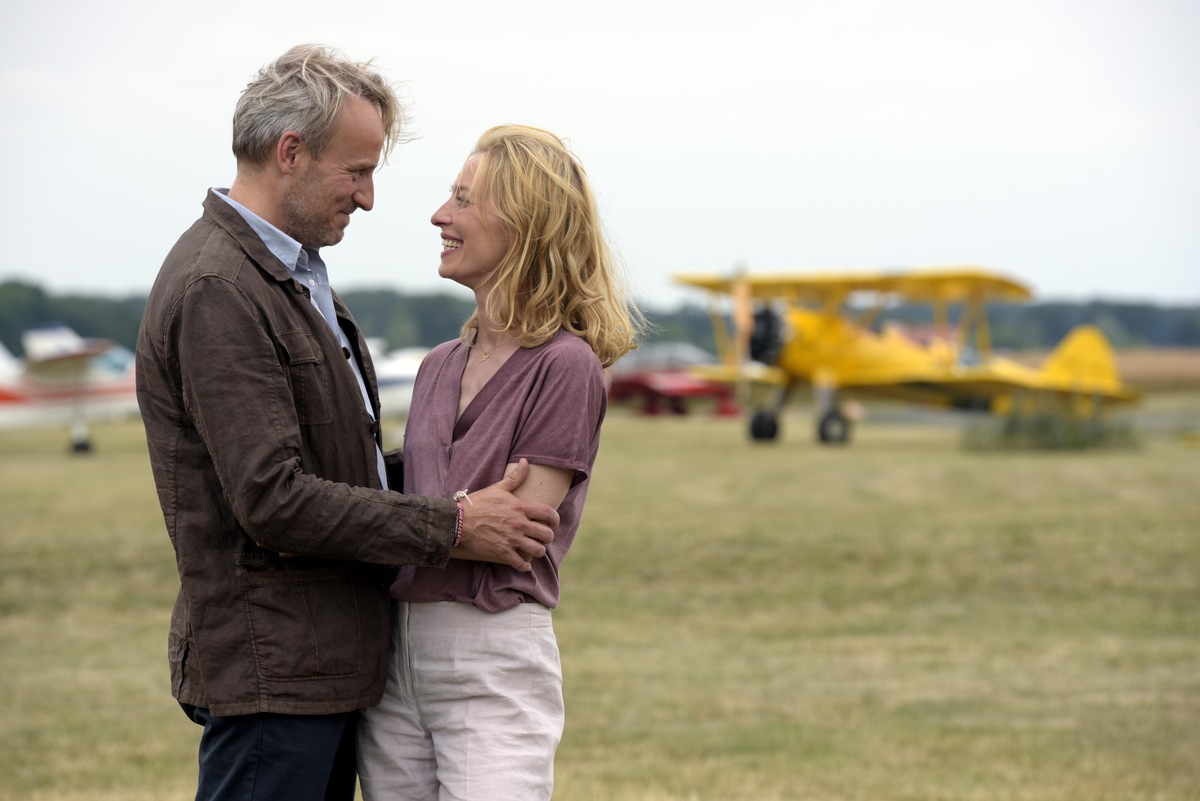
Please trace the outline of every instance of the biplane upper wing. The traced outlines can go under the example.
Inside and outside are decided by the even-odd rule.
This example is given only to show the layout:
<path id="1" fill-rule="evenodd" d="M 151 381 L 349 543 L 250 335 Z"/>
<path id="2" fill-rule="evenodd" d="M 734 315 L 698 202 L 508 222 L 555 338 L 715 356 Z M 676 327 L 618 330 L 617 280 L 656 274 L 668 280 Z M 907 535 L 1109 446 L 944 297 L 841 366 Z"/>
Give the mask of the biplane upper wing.
<path id="1" fill-rule="evenodd" d="M 742 290 L 757 300 L 822 301 L 834 295 L 847 295 L 857 292 L 871 292 L 890 295 L 912 302 L 939 302 L 950 303 L 981 300 L 1020 301 L 1031 299 L 1032 293 L 1027 286 L 997 273 L 979 267 L 949 267 L 897 271 L 861 272 L 857 271 L 812 273 L 749 274 L 738 276 L 707 274 L 675 274 L 672 279 L 677 283 L 693 286 L 718 294 L 733 295 Z"/>

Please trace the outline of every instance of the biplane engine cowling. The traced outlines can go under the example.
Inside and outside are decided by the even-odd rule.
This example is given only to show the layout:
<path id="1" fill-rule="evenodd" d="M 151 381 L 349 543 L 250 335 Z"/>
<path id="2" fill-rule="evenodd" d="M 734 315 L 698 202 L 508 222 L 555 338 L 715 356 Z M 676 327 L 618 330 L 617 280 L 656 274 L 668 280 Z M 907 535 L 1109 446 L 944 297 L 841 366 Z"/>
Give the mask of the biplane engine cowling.
<path id="1" fill-rule="evenodd" d="M 784 321 L 777 311 L 770 307 L 763 307 L 755 312 L 749 343 L 749 356 L 753 360 L 772 367 L 776 364 L 782 351 L 784 343 Z"/>

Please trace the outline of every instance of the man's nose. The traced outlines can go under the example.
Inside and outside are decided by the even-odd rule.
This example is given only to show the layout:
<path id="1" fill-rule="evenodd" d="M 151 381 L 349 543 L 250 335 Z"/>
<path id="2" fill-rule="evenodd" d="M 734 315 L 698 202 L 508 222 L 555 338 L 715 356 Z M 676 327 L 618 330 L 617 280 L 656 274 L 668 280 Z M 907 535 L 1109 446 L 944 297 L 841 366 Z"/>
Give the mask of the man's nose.
<path id="1" fill-rule="evenodd" d="M 369 176 L 359 182 L 359 185 L 353 196 L 353 200 L 358 207 L 365 211 L 369 211 L 373 208 L 374 196 L 374 191 L 373 178 Z"/>

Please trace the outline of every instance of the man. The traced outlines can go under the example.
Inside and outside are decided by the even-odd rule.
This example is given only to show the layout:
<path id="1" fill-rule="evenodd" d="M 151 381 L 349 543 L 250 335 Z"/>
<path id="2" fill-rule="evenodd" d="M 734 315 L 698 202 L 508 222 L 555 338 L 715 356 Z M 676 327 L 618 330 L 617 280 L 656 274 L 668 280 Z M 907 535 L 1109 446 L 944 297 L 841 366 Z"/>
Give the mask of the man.
<path id="1" fill-rule="evenodd" d="M 204 727 L 199 750 L 199 799 L 352 799 L 354 795 L 354 711 L 377 703 L 385 683 L 389 626 L 388 565 L 444 566 L 451 556 L 503 562 L 523 570 L 544 554 L 558 516 L 546 505 L 522 503 L 510 493 L 524 481 L 525 465 L 498 484 L 457 500 L 400 496 L 399 455 L 382 453 L 376 378 L 362 336 L 348 310 L 330 289 L 320 249 L 340 242 L 353 212 L 374 206 L 373 173 L 401 133 L 402 115 L 394 93 L 380 75 L 325 48 L 303 45 L 286 53 L 249 84 L 235 109 L 233 143 L 238 172 L 231 189 L 209 191 L 202 216 L 168 254 L 148 299 L 137 347 L 138 393 L 155 481 L 182 582 L 168 637 L 172 691 L 188 715 Z"/>

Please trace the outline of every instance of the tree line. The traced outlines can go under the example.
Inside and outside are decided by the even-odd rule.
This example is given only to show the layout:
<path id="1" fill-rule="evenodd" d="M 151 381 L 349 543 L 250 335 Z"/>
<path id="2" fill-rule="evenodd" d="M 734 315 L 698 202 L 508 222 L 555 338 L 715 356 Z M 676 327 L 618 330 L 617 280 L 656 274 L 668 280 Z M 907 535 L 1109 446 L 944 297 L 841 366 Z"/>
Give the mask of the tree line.
<path id="1" fill-rule="evenodd" d="M 1116 347 L 1200 347 L 1200 306 L 1171 306 L 1148 303 L 1095 301 L 1078 303 L 1054 302 L 988 305 L 993 344 L 999 349 L 1034 350 L 1051 348 L 1074 326 L 1087 323 L 1101 328 Z M 66 324 L 82 336 L 110 339 L 132 350 L 146 299 L 143 294 L 117 298 L 97 295 L 51 294 L 36 285 L 21 281 L 0 282 L 0 342 L 13 353 L 21 356 L 20 335 L 27 328 L 53 322 Z M 385 340 L 389 348 L 429 347 L 456 337 L 462 324 L 475 307 L 471 299 L 447 294 L 408 294 L 389 289 L 359 289 L 340 293 L 358 320 L 366 336 Z M 714 342 L 708 310 L 704 306 L 686 304 L 674 309 L 642 308 L 652 326 L 646 341 L 687 341 L 713 352 Z M 915 325 L 932 323 L 929 307 L 899 306 L 887 310 L 880 318 Z"/>

